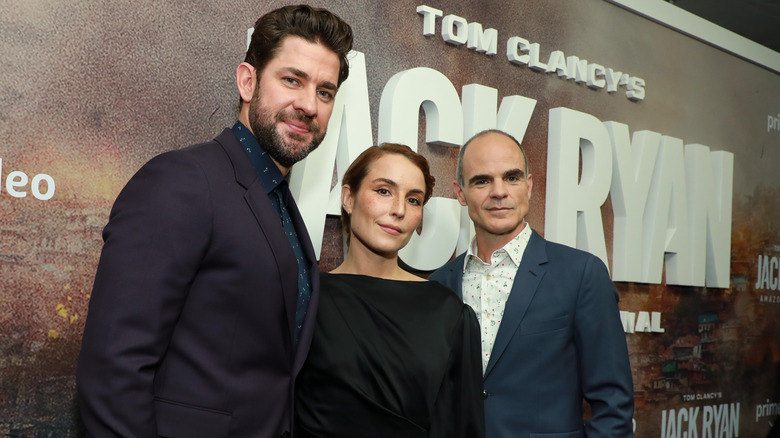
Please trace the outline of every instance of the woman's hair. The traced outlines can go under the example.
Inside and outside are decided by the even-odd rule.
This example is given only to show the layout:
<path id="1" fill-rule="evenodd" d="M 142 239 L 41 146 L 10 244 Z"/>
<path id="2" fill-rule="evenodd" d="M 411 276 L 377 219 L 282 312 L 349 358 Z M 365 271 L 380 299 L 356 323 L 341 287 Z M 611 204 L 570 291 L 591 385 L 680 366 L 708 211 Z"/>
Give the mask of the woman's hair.
<path id="1" fill-rule="evenodd" d="M 345 173 L 342 181 L 342 185 L 348 185 L 354 195 L 356 194 L 365 177 L 369 172 L 370 165 L 382 157 L 389 154 L 395 154 L 403 156 L 419 168 L 423 175 L 425 183 L 425 192 L 423 202 L 424 205 L 431 196 L 435 183 L 435 179 L 430 173 L 430 168 L 428 162 L 425 157 L 415 152 L 407 146 L 393 143 L 383 143 L 378 146 L 372 146 L 365 150 L 354 160 Z M 350 229 L 351 223 L 350 218 L 342 204 L 341 213 L 342 234 L 347 237 L 347 244 L 349 244 Z"/>

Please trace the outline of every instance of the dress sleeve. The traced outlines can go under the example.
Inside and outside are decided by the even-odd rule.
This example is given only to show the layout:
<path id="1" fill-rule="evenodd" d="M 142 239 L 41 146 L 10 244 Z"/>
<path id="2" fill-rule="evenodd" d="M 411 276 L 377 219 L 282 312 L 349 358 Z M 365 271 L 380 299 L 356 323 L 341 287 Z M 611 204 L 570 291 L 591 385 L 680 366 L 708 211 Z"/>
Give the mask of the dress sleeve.
<path id="1" fill-rule="evenodd" d="M 460 320 L 452 334 L 453 346 L 448 364 L 448 369 L 437 396 L 430 432 L 430 438 L 484 438 L 483 376 L 480 355 L 480 334 L 478 322 L 475 313 L 469 306 L 464 304 Z"/>

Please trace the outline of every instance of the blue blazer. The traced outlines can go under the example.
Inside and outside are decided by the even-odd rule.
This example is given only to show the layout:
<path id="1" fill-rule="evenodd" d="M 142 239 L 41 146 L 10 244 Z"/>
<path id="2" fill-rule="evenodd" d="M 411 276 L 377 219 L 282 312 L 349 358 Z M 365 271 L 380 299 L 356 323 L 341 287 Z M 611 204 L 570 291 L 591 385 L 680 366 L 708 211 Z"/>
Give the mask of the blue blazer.
<path id="1" fill-rule="evenodd" d="M 624 331 L 619 317 L 618 294 L 602 261 L 589 253 L 544 240 L 539 234 L 533 232 L 519 266 L 484 377 L 486 438 L 519 438 L 632 437 L 633 386 Z M 462 283 L 465 252 L 428 277 L 449 287 L 462 297 Z M 583 400 L 589 401 L 593 416 L 583 422 Z"/>
<path id="2" fill-rule="evenodd" d="M 318 273 L 313 248 L 298 210 L 293 204 L 288 209 L 309 263 L 313 292 L 298 346 L 293 343 L 298 274 L 297 261 L 279 219 L 250 160 L 233 133 L 227 128 L 213 141 L 162 154 L 143 166 L 119 194 L 103 233 L 104 244 L 91 297 L 77 373 L 80 409 L 89 436 L 102 437 L 279 437 L 291 431 L 294 380 L 303 363 L 311 341 L 318 297 Z"/>

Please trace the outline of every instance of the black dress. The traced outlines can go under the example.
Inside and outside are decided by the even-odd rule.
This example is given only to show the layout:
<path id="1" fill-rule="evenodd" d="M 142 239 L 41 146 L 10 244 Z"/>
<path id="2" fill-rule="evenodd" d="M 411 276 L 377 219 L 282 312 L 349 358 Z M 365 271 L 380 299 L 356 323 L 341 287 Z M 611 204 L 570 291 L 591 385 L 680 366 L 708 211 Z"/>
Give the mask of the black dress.
<path id="1" fill-rule="evenodd" d="M 324 437 L 471 438 L 484 436 L 484 423 L 479 329 L 475 313 L 449 289 L 436 282 L 395 281 L 360 275 L 322 273 L 316 326 L 308 359 L 296 381 L 295 438 Z"/>

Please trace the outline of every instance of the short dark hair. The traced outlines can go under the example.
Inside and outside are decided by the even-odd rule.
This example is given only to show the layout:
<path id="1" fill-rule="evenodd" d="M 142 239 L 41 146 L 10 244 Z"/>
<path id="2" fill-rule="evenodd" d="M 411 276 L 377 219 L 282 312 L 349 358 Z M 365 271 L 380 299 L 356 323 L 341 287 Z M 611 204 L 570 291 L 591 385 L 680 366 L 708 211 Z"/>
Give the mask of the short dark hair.
<path id="1" fill-rule="evenodd" d="M 406 158 L 421 170 L 425 183 L 425 192 L 423 202 L 424 205 L 430 199 L 435 183 L 435 178 L 431 175 L 429 164 L 426 158 L 420 154 L 415 152 L 409 146 L 393 143 L 383 143 L 378 146 L 372 146 L 365 150 L 354 160 L 345 173 L 342 179 L 342 186 L 347 184 L 355 195 L 358 191 L 364 179 L 369 172 L 370 165 L 385 155 L 394 154 L 400 155 Z M 347 239 L 347 243 L 349 243 L 350 230 L 351 223 L 350 216 L 342 206 L 341 211 L 341 217 L 342 231 Z"/>
<path id="2" fill-rule="evenodd" d="M 526 153 L 520 142 L 511 135 L 503 131 L 496 129 L 487 129 L 476 134 L 467 141 L 460 149 L 457 162 L 456 173 L 456 180 L 461 187 L 464 187 L 463 172 L 463 158 L 466 148 L 472 141 L 489 133 L 494 133 L 503 135 L 512 140 L 518 147 L 521 151 L 525 162 L 525 174 L 527 179 L 530 172 L 530 167 Z"/>
<path id="3" fill-rule="evenodd" d="M 277 53 L 285 36 L 298 36 L 312 43 L 320 43 L 338 55 L 340 66 L 337 86 L 347 79 L 349 72 L 347 57 L 348 52 L 352 49 L 353 35 L 351 27 L 339 17 L 325 9 L 311 7 L 307 5 L 294 5 L 279 8 L 264 15 L 257 20 L 244 61 L 256 68 L 258 72 L 258 80 L 265 67 Z"/>

